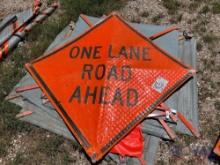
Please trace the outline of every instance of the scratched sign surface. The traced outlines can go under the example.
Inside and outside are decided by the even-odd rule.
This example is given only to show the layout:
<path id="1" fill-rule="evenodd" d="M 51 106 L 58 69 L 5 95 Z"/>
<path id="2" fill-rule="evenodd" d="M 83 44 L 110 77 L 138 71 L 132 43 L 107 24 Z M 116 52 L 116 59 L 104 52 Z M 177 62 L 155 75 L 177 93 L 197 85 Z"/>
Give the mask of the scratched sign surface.
<path id="1" fill-rule="evenodd" d="M 68 127 L 78 140 L 92 160 L 96 161 L 102 158 L 111 148 L 116 143 L 147 116 L 156 106 L 167 98 L 178 87 L 192 76 L 190 69 L 173 58 L 155 45 L 149 40 L 134 30 L 117 15 L 110 15 L 104 20 L 87 31 L 74 40 L 68 43 L 64 46 L 26 65 L 26 67 L 50 100 L 65 122 Z"/>

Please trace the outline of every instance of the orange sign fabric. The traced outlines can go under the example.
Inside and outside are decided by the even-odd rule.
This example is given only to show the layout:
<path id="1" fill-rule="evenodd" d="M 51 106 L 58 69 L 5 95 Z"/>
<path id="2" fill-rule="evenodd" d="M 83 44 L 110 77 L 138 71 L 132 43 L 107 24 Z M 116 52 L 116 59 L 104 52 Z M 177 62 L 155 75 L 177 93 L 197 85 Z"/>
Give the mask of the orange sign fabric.
<path id="1" fill-rule="evenodd" d="M 88 154 L 94 162 L 100 159 L 122 138 L 133 128 L 145 118 L 157 105 L 163 101 L 181 85 L 192 76 L 191 70 L 169 55 L 154 44 L 147 38 L 138 33 L 117 15 L 110 15 L 104 20 L 97 24 L 74 40 L 52 52 L 26 65 L 27 69 L 45 93 L 61 116 L 70 130 L 75 136 Z"/>

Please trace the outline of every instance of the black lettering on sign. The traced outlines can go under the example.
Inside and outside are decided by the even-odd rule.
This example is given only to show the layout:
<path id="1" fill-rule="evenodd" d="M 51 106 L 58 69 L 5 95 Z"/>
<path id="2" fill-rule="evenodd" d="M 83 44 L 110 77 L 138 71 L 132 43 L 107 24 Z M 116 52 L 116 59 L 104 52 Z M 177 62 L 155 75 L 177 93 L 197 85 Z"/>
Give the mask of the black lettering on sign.
<path id="1" fill-rule="evenodd" d="M 94 59 L 98 59 L 101 58 L 100 55 L 100 48 L 101 50 L 102 46 L 95 46 L 95 48 L 93 56 Z"/>
<path id="2" fill-rule="evenodd" d="M 138 96 L 139 98 L 138 93 L 136 89 L 129 88 L 127 92 L 127 105 L 128 107 L 132 107 L 136 105 L 137 105 L 138 101 Z"/>
<path id="3" fill-rule="evenodd" d="M 117 69 L 116 65 L 112 65 L 112 66 L 109 72 L 107 79 L 109 80 L 113 78 L 113 79 L 118 80 L 117 71 Z"/>
<path id="4" fill-rule="evenodd" d="M 143 55 L 143 60 L 147 61 L 151 60 L 150 57 L 149 52 L 149 48 L 145 47 L 143 49 L 143 53 L 142 51 Z"/>
<path id="5" fill-rule="evenodd" d="M 99 59 L 101 58 L 100 53 L 100 48 L 101 50 L 102 46 L 96 46 L 82 47 L 82 48 L 78 46 L 75 46 L 71 48 L 69 55 L 70 58 L 74 59 L 80 57 L 78 58 L 85 59 L 83 58 L 90 59 Z"/>
<path id="6" fill-rule="evenodd" d="M 131 67 L 128 65 L 123 65 L 121 71 L 122 72 L 121 75 L 121 80 L 123 81 L 127 81 L 131 80 L 132 70 L 131 72 Z"/>
<path id="7" fill-rule="evenodd" d="M 98 80 L 104 79 L 102 78 L 104 77 L 106 72 L 106 68 L 104 64 L 99 64 L 96 68 L 95 73 L 95 78 Z"/>
<path id="8" fill-rule="evenodd" d="M 85 75 L 87 75 L 88 79 L 91 80 L 91 76 L 93 68 L 93 65 L 91 64 L 84 64 L 83 67 L 82 74 L 81 78 L 84 79 L 85 79 Z"/>
<path id="9" fill-rule="evenodd" d="M 110 87 L 106 86 L 102 86 L 100 91 L 99 104 L 105 104 L 103 105 L 108 104 L 110 103 L 106 100 L 107 94 L 110 89 Z"/>
<path id="10" fill-rule="evenodd" d="M 92 52 L 92 47 L 91 46 L 87 48 L 85 47 L 82 48 L 82 52 L 81 59 L 85 57 L 84 56 L 88 58 L 88 60 L 91 56 Z"/>
<path id="11" fill-rule="evenodd" d="M 87 85 L 86 92 L 84 102 L 85 104 L 89 104 L 88 103 L 89 96 L 92 100 L 92 104 L 95 104 L 96 102 L 97 88 L 97 86 L 95 86 L 93 92 L 92 89 L 88 86 Z"/>
<path id="12" fill-rule="evenodd" d="M 71 48 L 69 56 L 71 57 L 69 58 L 77 58 L 80 52 L 80 48 L 78 46 L 74 46 L 76 47 Z"/>
<path id="13" fill-rule="evenodd" d="M 109 45 L 108 52 L 108 57 L 110 58 L 114 58 L 114 56 L 112 54 L 112 45 Z"/>
<path id="14" fill-rule="evenodd" d="M 119 52 L 119 57 L 118 55 L 119 58 L 123 57 L 127 59 L 127 57 L 128 59 L 127 54 L 125 46 L 122 46 Z"/>
<path id="15" fill-rule="evenodd" d="M 113 49 L 114 49 L 112 45 L 109 45 L 108 50 L 108 58 L 123 58 L 133 60 L 139 60 L 148 61 L 150 60 L 149 49 L 148 47 L 139 47 L 129 46 L 127 47 L 123 46 L 118 49 L 116 53 L 115 50 L 113 55 Z"/>
<path id="16" fill-rule="evenodd" d="M 131 80 L 132 76 L 132 71 L 130 66 L 128 65 L 123 65 L 120 67 L 115 66 L 117 65 L 112 65 L 108 71 L 107 72 L 106 65 L 104 64 L 99 64 L 96 66 L 91 65 L 93 64 L 84 64 L 82 70 L 81 78 L 84 80 L 85 79 L 90 80 L 94 78 L 97 80 L 102 80 L 106 75 L 107 80 L 116 80 L 127 81 Z"/>
<path id="17" fill-rule="evenodd" d="M 80 104 L 81 103 L 88 104 L 92 103 L 93 104 L 100 104 L 104 105 L 108 104 L 115 105 L 119 105 L 123 106 L 132 107 L 136 106 L 138 103 L 139 97 L 137 89 L 129 88 L 125 91 L 123 89 L 124 93 L 122 96 L 122 90 L 119 88 L 117 88 L 113 90 L 108 86 L 99 86 L 101 87 L 96 86 L 92 87 L 88 86 L 85 87 L 85 92 L 81 93 L 82 92 L 80 86 L 77 86 L 74 90 L 69 100 L 69 102 L 73 102 L 76 101 Z M 82 98 L 83 102 L 81 100 Z"/>
<path id="18" fill-rule="evenodd" d="M 123 104 L 122 94 L 121 96 L 121 91 L 118 87 L 115 91 L 112 102 L 110 103 L 113 105 L 117 103 L 119 103 L 122 107 L 124 103 Z"/>
<path id="19" fill-rule="evenodd" d="M 104 105 L 108 104 L 113 105 L 118 105 L 122 106 L 133 107 L 137 105 L 139 100 L 139 95 L 137 90 L 133 88 L 129 88 L 125 89 L 122 82 L 121 88 L 117 86 L 117 88 L 108 86 L 94 86 L 94 84 L 90 84 L 93 86 L 83 86 L 82 89 L 80 85 L 76 86 L 71 95 L 68 102 L 72 102 L 82 104 L 100 104 Z M 121 66 L 114 65 L 108 66 L 108 69 L 106 64 L 84 64 L 82 67 L 81 79 L 86 81 L 87 80 L 93 80 L 91 79 L 99 80 L 103 80 L 104 78 L 108 81 L 122 81 L 127 82 L 132 79 L 132 69 L 130 65 L 119 65 Z M 135 47 L 131 46 L 129 47 L 123 46 L 119 48 L 117 46 L 117 52 L 113 51 L 113 45 L 109 45 L 108 52 L 108 58 L 122 58 L 134 60 L 143 60 L 145 61 L 150 60 L 149 51 L 149 47 Z M 85 46 L 83 47 L 75 46 L 71 48 L 69 56 L 72 59 L 97 59 L 101 58 L 100 54 L 102 46 Z"/>
<path id="20" fill-rule="evenodd" d="M 108 80 L 114 80 L 112 79 L 117 80 L 120 78 L 122 81 L 127 81 L 131 80 L 132 73 L 131 68 L 129 65 L 125 65 L 121 66 L 120 73 L 119 75 L 117 72 L 117 67 L 116 65 L 112 65 L 112 67 L 111 67 L 107 77 Z"/>
<path id="21" fill-rule="evenodd" d="M 140 60 L 140 48 L 138 47 L 134 48 L 136 47 L 131 47 L 130 50 L 130 59 L 134 59 L 137 58 L 135 59 Z"/>
<path id="22" fill-rule="evenodd" d="M 79 102 L 77 103 L 81 103 L 81 90 L 80 86 L 77 86 L 70 98 L 69 101 L 70 102 L 71 102 L 75 99 Z"/>

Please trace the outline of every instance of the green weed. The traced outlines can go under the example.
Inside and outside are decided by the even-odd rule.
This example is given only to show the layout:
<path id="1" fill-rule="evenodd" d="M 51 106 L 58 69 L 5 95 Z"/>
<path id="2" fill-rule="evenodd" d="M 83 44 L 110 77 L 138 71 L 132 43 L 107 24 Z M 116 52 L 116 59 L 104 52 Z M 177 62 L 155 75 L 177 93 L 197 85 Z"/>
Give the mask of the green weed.
<path id="1" fill-rule="evenodd" d="M 213 3 L 212 6 L 212 12 L 215 14 L 219 14 L 220 12 L 220 2 L 217 2 L 217 1 Z"/>

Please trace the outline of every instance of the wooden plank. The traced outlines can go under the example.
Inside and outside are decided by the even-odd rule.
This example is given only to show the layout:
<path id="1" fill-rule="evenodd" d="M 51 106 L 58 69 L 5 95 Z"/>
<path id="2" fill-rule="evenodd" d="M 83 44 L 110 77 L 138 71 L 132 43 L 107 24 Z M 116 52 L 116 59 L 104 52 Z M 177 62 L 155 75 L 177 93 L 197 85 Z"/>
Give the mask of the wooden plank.
<path id="1" fill-rule="evenodd" d="M 188 120 L 192 122 L 193 126 L 198 129 L 198 107 L 197 109 L 198 101 L 198 92 L 196 83 L 197 79 L 195 75 L 194 78 L 189 81 L 180 89 L 171 96 L 166 102 L 169 106 L 177 110 L 183 114 Z M 187 41 L 180 41 L 179 46 L 179 52 L 177 57 L 183 61 L 185 63 L 192 66 L 194 68 L 196 68 L 196 42 L 194 39 Z M 185 134 L 192 135 L 188 129 L 179 121 L 178 121 L 176 129 L 176 131 L 180 132 Z"/>
<path id="2" fill-rule="evenodd" d="M 148 165 L 153 165 L 156 159 L 156 153 L 159 145 L 160 139 L 154 136 L 149 136 L 148 143 L 147 145 L 146 143 L 146 146 L 144 154 L 144 158 L 147 162 Z"/>
<path id="3" fill-rule="evenodd" d="M 144 124 L 142 124 L 142 132 L 149 133 L 147 134 L 151 135 L 161 138 L 166 139 L 170 139 L 170 138 L 164 129 L 158 121 L 152 119 L 148 119 L 144 121 Z M 175 127 L 172 123 L 172 126 L 170 123 L 169 126 Z"/>
<path id="4" fill-rule="evenodd" d="M 33 114 L 32 115 L 21 118 L 20 120 L 25 121 L 40 127 L 52 132 L 53 132 L 73 141 L 76 142 L 76 141 L 73 136 L 67 128 L 65 124 L 64 124 L 62 120 L 59 120 L 59 122 L 49 115 L 45 111 L 26 101 L 23 102 L 25 102 L 22 111 L 25 111 L 29 110 L 33 112 Z"/>

